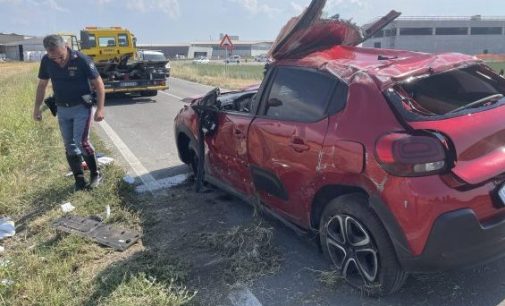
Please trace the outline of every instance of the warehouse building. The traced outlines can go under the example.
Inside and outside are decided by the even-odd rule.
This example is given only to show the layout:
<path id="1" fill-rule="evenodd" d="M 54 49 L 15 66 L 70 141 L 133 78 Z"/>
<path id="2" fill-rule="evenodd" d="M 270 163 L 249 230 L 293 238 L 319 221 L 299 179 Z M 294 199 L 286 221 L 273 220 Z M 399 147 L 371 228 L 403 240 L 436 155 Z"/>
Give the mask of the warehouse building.
<path id="1" fill-rule="evenodd" d="M 457 52 L 469 54 L 501 54 L 505 53 L 505 17 L 485 17 L 478 15 L 469 17 L 402 17 L 395 20 L 373 37 L 362 44 L 366 47 L 378 48 L 399 49 L 434 53 L 441 52 Z"/>
<path id="2" fill-rule="evenodd" d="M 224 35 L 220 34 L 220 40 L 214 41 L 204 41 L 192 42 L 188 44 L 171 45 L 161 44 L 139 44 L 139 49 L 156 50 L 163 52 L 167 57 L 172 59 L 179 58 L 189 58 L 189 59 L 202 57 L 206 57 L 214 59 L 223 59 L 231 55 L 238 55 L 244 58 L 249 58 L 268 53 L 274 41 L 263 40 L 259 41 L 241 41 L 238 36 L 229 36 L 234 47 L 229 51 L 219 46 Z"/>
<path id="3" fill-rule="evenodd" d="M 46 52 L 43 46 L 43 38 L 37 37 L 31 37 L 33 38 L 24 39 L 20 41 L 16 41 L 3 44 L 3 50 L 5 55 L 7 59 L 13 60 L 24 61 L 40 61 L 42 57 Z"/>

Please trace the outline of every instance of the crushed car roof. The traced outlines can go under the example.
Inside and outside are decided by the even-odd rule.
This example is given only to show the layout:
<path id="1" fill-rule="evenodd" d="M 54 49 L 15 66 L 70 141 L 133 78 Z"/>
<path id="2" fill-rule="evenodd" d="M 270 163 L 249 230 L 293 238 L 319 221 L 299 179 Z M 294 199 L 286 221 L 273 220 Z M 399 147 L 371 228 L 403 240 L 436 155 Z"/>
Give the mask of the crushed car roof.
<path id="1" fill-rule="evenodd" d="M 311 67 L 329 71 L 345 81 L 349 83 L 358 72 L 366 72 L 373 78 L 379 87 L 384 88 L 392 84 L 410 77 L 426 74 L 431 74 L 482 62 L 475 57 L 456 53 L 432 54 L 398 50 L 363 48 L 354 47 L 379 31 L 401 14 L 393 10 L 382 18 L 361 28 L 349 21 L 342 20 L 338 18 L 322 19 L 322 12 L 327 0 L 313 0 L 309 6 L 300 16 L 292 18 L 281 30 L 268 55 L 275 59 L 276 65 L 288 64 L 298 66 Z"/>
<path id="2" fill-rule="evenodd" d="M 278 61 L 276 65 L 288 65 L 310 67 L 329 71 L 344 81 L 350 83 L 355 75 L 359 72 L 364 72 L 371 76 L 376 82 L 379 87 L 384 88 L 393 84 L 416 76 L 439 73 L 445 71 L 481 63 L 482 61 L 476 57 L 457 53 L 450 53 L 432 54 L 408 51 L 384 49 L 378 49 L 342 46 L 335 46 L 331 48 L 309 54 L 299 59 L 286 59 Z"/>

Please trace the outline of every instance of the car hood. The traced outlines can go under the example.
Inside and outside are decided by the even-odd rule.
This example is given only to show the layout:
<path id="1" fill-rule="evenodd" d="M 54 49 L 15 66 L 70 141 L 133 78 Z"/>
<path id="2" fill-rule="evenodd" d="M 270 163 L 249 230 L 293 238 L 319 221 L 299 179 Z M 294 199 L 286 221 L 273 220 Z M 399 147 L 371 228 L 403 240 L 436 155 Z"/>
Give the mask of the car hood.
<path id="1" fill-rule="evenodd" d="M 380 19 L 363 27 L 359 27 L 354 23 L 334 17 L 327 19 L 321 18 L 323 9 L 327 0 L 313 0 L 302 14 L 289 20 L 287 24 L 282 28 L 275 41 L 269 53 L 270 57 L 276 60 L 300 58 L 310 53 L 327 49 L 335 45 L 350 46 L 356 46 L 379 31 L 401 14 L 393 10 L 387 15 Z"/>

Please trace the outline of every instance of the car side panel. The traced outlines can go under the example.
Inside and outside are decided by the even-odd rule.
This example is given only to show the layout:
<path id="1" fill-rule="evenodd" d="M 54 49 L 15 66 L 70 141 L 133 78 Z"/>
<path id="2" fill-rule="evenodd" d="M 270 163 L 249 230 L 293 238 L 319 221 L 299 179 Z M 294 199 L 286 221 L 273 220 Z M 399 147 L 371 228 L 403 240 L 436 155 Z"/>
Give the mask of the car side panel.
<path id="1" fill-rule="evenodd" d="M 218 129 L 213 135 L 206 137 L 206 142 L 208 149 L 207 156 L 208 168 L 210 172 L 209 174 L 234 188 L 237 191 L 246 195 L 252 195 L 251 178 L 247 157 L 246 138 L 253 116 L 230 112 L 218 112 Z"/>
<path id="2" fill-rule="evenodd" d="M 326 118 L 314 123 L 292 122 L 286 122 L 261 118 L 256 118 L 251 125 L 248 136 L 248 154 L 251 167 L 261 169 L 259 173 L 273 184 L 278 181 L 282 185 L 275 189 L 260 188 L 259 193 L 261 200 L 281 215 L 302 226 L 306 226 L 305 213 L 306 207 L 305 203 L 309 202 L 315 193 L 312 183 L 316 177 L 319 158 L 329 120 Z M 256 180 L 261 180 L 262 176 L 256 176 Z M 255 186 L 258 187 L 258 181 Z"/>

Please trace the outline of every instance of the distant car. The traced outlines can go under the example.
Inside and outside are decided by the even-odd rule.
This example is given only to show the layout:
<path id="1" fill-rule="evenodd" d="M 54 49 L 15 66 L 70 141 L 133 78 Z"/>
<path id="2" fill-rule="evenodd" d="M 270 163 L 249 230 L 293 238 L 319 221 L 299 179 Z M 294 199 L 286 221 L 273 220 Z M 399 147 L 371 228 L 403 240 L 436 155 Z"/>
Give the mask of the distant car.
<path id="1" fill-rule="evenodd" d="M 171 66 L 169 61 L 166 57 L 163 52 L 158 51 L 146 50 L 140 50 L 138 53 L 139 59 L 143 61 L 160 62 L 166 62 L 165 66 L 164 64 L 166 78 L 167 77 L 171 76 L 170 75 Z"/>
<path id="2" fill-rule="evenodd" d="M 206 57 L 200 57 L 198 58 L 193 60 L 193 63 L 196 64 L 207 64 L 211 61 Z"/>
<path id="3" fill-rule="evenodd" d="M 254 61 L 259 62 L 268 62 L 268 56 L 266 54 L 262 54 L 257 56 L 254 58 Z"/>
<path id="4" fill-rule="evenodd" d="M 225 63 L 235 63 L 239 64 L 241 60 L 241 59 L 240 55 L 233 55 L 229 57 L 230 58 L 225 59 Z"/>

